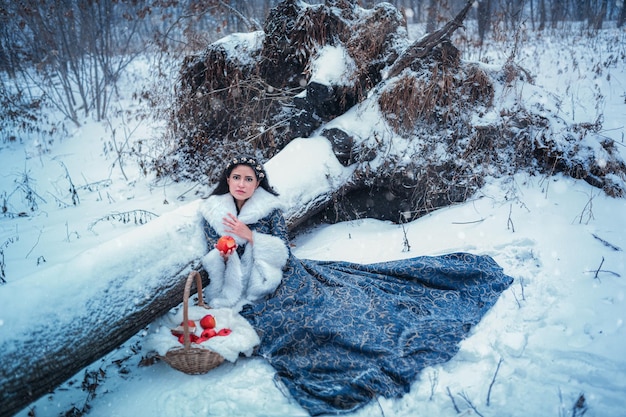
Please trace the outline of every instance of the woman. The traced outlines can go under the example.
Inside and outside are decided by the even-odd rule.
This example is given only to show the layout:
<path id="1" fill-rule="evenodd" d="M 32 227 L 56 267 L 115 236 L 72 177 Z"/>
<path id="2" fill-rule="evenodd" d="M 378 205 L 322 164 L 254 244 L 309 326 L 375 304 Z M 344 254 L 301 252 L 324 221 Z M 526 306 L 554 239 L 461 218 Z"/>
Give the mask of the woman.
<path id="1" fill-rule="evenodd" d="M 200 209 L 201 213 L 204 218 L 204 230 L 210 250 L 202 259 L 202 265 L 209 274 L 210 282 L 206 291 L 206 296 L 212 307 L 232 307 L 239 311 L 244 304 L 255 301 L 273 292 L 282 279 L 282 269 L 289 255 L 287 234 L 285 223 L 276 193 L 269 184 L 264 168 L 254 159 L 249 157 L 241 157 L 230 160 L 217 187 Z M 235 240 L 237 247 L 227 252 L 220 252 L 215 246 L 219 237 L 230 234 Z"/>
<path id="2" fill-rule="evenodd" d="M 213 246 L 220 235 L 233 234 L 239 247 L 224 254 L 213 248 L 202 260 L 211 280 L 206 296 L 214 306 L 230 306 L 240 310 L 258 332 L 261 340 L 257 353 L 267 359 L 276 370 L 276 377 L 311 415 L 330 414 L 352 411 L 366 404 L 377 396 L 398 397 L 407 392 L 422 368 L 447 361 L 457 352 L 459 343 L 513 281 L 490 257 L 461 253 L 432 257 L 423 257 L 365 265 L 343 262 L 324 262 L 296 258 L 289 251 L 287 233 L 277 194 L 270 186 L 264 168 L 252 158 L 244 157 L 229 161 L 219 185 L 202 210 L 209 247 Z"/>

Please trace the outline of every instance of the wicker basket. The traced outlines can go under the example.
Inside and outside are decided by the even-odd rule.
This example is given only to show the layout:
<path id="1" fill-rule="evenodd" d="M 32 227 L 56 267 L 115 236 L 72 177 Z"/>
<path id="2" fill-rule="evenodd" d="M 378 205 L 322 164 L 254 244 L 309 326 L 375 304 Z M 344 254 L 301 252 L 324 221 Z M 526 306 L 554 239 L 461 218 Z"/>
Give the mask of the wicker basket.
<path id="1" fill-rule="evenodd" d="M 202 280 L 200 274 L 196 271 L 192 271 L 188 276 L 184 290 L 183 303 L 183 332 L 184 342 L 182 347 L 172 349 L 168 350 L 165 356 L 160 356 L 163 360 L 176 370 L 192 375 L 203 374 L 218 366 L 224 361 L 224 357 L 217 353 L 209 349 L 197 347 L 191 347 L 188 322 L 188 307 L 191 285 L 195 277 L 198 296 L 198 305 L 206 308 L 202 295 Z"/>

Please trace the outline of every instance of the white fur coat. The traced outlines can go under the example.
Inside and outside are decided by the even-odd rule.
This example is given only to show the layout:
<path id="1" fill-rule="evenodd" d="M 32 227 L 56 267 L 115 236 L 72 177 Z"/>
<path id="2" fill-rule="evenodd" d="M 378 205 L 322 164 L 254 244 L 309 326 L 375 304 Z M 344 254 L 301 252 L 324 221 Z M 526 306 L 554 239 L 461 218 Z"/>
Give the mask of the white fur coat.
<path id="1" fill-rule="evenodd" d="M 253 302 L 273 292 L 280 283 L 283 275 L 282 269 L 286 263 L 289 254 L 286 242 L 278 236 L 253 231 L 253 244 L 247 244 L 241 259 L 235 251 L 226 263 L 216 248 L 210 247 L 208 252 L 201 260 L 203 266 L 209 275 L 210 283 L 203 293 L 213 308 L 228 307 L 240 311 L 244 304 Z M 228 213 L 236 214 L 235 201 L 230 194 L 210 196 L 200 207 L 200 214 L 220 237 L 225 234 L 225 228 L 222 222 Z M 273 210 L 281 207 L 277 197 L 259 187 L 243 206 L 237 218 L 246 224 L 250 225 L 271 214 Z M 233 235 L 238 245 L 246 244 L 245 240 Z"/>

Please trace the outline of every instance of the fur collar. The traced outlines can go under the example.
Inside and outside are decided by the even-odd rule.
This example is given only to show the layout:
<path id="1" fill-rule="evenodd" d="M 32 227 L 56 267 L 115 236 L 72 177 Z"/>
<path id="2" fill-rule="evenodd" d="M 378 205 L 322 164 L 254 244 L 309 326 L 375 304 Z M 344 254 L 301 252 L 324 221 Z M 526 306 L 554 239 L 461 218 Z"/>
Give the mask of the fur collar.
<path id="1" fill-rule="evenodd" d="M 259 187 L 243 206 L 241 211 L 238 216 L 239 220 L 246 224 L 250 224 L 254 223 L 270 214 L 274 210 L 282 207 L 279 199 L 264 189 Z M 224 235 L 224 227 L 222 220 L 229 213 L 236 214 L 237 211 L 234 199 L 230 193 L 210 196 L 199 208 L 200 212 L 204 218 L 215 231 L 220 235 Z"/>

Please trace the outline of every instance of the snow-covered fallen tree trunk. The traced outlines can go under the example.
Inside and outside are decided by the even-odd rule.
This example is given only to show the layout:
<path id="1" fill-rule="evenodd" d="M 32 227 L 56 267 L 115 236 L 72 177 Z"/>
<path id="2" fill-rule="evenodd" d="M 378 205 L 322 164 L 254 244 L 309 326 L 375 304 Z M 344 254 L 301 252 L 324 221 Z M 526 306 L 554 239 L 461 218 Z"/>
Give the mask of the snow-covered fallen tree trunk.
<path id="1" fill-rule="evenodd" d="M 2 287 L 0 291 L 0 304 L 3 312 L 13 318 L 9 320 L 0 316 L 0 415 L 9 416 L 56 387 L 86 366 L 113 350 L 163 313 L 180 303 L 186 276 L 194 266 L 194 262 L 206 250 L 196 211 L 196 202 L 161 217 L 127 234 L 84 252 L 67 264 L 59 265 Z"/>
<path id="2" fill-rule="evenodd" d="M 11 416 L 64 382 L 85 367 L 113 350 L 154 320 L 181 303 L 184 285 L 188 273 L 199 265 L 198 260 L 207 250 L 197 209 L 201 201 L 195 201 L 115 239 L 84 252 L 67 264 L 54 267 L 0 287 L 0 405 L 0 416 Z M 267 164 L 268 175 L 284 201 L 286 218 L 292 223 L 304 218 L 349 178 L 352 170 L 344 167 L 333 157 L 331 145 L 325 138 L 295 140 Z M 285 177 L 272 176 L 272 166 L 283 168 L 292 166 L 296 175 Z M 301 167 L 308 166 L 313 157 L 321 162 L 309 172 L 302 172 Z"/>
<path id="3" fill-rule="evenodd" d="M 301 138 L 293 140 L 279 153 L 266 164 L 269 180 L 272 185 L 279 193 L 284 206 L 285 217 L 289 227 L 293 229 L 313 215 L 319 210 L 327 206 L 335 193 L 351 184 L 354 167 L 343 167 L 336 157 L 328 139 L 321 137 Z M 294 175 L 286 176 L 272 175 L 273 167 L 279 168 L 280 172 L 293 172 Z M 311 161 L 319 161 L 319 164 L 311 164 Z"/>

